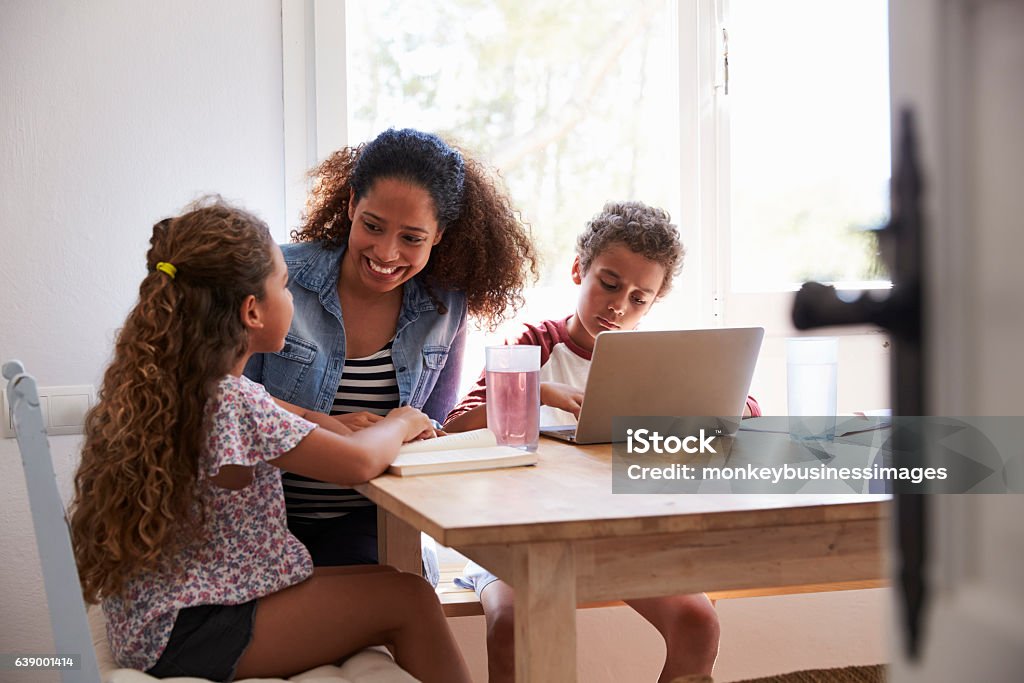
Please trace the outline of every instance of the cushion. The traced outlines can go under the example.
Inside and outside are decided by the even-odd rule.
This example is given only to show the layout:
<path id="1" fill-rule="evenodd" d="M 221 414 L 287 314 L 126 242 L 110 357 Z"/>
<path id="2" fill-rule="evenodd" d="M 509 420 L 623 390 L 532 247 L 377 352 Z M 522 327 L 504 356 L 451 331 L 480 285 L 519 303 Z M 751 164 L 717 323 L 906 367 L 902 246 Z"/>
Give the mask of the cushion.
<path id="1" fill-rule="evenodd" d="M 287 679 L 273 678 L 255 678 L 239 679 L 235 683 L 286 683 L 290 681 L 300 681 L 304 683 L 416 683 L 418 681 L 396 664 L 384 647 L 366 649 L 351 656 L 341 666 L 325 665 L 293 676 Z M 161 680 L 167 683 L 208 683 L 205 679 L 178 677 L 158 679 L 138 670 L 118 668 L 107 641 L 104 615 L 98 606 L 91 606 L 87 613 L 99 669 L 104 683 L 156 683 Z"/>

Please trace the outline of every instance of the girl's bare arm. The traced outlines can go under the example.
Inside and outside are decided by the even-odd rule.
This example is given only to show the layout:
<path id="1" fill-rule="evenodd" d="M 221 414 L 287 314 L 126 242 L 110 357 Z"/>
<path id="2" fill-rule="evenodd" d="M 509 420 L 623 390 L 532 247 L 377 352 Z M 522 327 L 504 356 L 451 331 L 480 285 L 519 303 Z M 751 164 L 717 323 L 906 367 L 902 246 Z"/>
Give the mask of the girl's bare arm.
<path id="1" fill-rule="evenodd" d="M 317 429 L 311 432 L 294 448 L 270 462 L 274 466 L 304 476 L 341 485 L 350 485 L 367 481 L 381 474 L 396 457 L 401 444 L 425 433 L 434 434 L 429 418 L 420 411 L 410 407 L 402 407 L 394 410 L 380 421 L 355 433 L 343 436 L 325 429 Z"/>

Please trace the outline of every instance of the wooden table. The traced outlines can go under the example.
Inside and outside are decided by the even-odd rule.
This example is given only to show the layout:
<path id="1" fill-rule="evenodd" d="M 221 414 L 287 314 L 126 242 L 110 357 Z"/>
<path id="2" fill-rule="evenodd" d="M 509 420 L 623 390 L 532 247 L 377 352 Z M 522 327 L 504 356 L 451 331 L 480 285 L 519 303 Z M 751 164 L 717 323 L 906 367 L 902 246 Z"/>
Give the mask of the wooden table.
<path id="1" fill-rule="evenodd" d="M 719 590 L 767 588 L 882 578 L 882 520 L 888 515 L 887 495 L 612 494 L 610 445 L 575 446 L 541 438 L 538 466 L 479 472 L 399 478 L 387 474 L 357 488 L 379 506 L 381 562 L 409 571 L 420 572 L 419 530 L 485 566 L 515 588 L 516 681 L 576 681 L 576 642 L 575 609 L 578 603 Z"/>

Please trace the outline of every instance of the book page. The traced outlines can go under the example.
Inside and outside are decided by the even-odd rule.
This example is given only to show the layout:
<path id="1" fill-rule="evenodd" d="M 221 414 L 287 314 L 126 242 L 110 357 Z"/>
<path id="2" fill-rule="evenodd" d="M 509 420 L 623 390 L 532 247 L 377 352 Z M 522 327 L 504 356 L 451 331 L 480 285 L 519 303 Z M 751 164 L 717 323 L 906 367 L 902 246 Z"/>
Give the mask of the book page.
<path id="1" fill-rule="evenodd" d="M 497 442 L 496 437 L 488 428 L 446 435 L 436 438 L 410 442 L 403 445 L 399 450 L 400 454 L 455 450 L 457 449 L 478 448 L 496 446 Z"/>

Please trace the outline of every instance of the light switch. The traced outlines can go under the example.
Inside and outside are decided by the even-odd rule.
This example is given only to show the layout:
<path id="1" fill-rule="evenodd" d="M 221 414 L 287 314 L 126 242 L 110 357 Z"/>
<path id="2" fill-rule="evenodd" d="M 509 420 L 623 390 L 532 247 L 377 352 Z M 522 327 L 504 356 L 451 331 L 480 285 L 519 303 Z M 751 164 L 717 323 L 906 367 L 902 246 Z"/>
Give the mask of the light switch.
<path id="1" fill-rule="evenodd" d="M 84 423 L 84 417 L 90 406 L 89 397 L 86 393 L 76 395 L 54 395 L 49 398 L 49 416 L 48 425 L 51 429 L 56 428 L 81 427 Z"/>
<path id="2" fill-rule="evenodd" d="M 95 402 L 95 391 L 92 385 L 80 385 L 76 386 L 38 387 L 38 391 L 43 421 L 50 436 L 78 434 L 82 432 L 85 415 Z M 0 425 L 0 431 L 4 437 L 14 437 L 13 416 L 5 394 L 0 399 L 0 406 L 3 410 Z"/>

